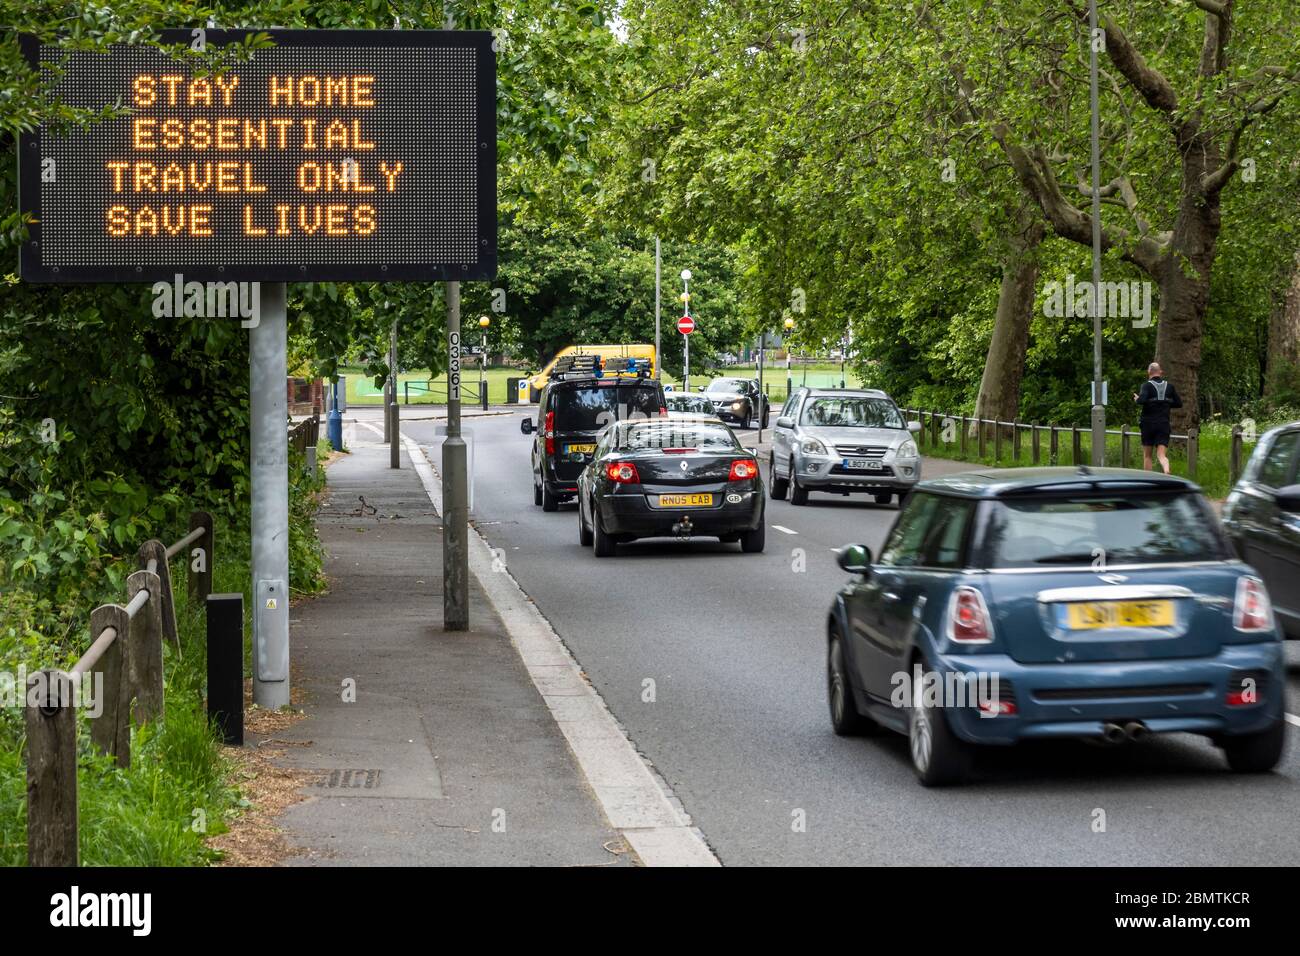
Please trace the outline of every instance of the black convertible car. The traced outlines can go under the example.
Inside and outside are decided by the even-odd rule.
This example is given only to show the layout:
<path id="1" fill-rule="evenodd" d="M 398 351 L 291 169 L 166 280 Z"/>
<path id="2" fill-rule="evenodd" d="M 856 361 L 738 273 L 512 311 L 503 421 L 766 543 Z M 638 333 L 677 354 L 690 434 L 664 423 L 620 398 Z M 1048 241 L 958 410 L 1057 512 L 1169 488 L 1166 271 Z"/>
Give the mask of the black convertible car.
<path id="1" fill-rule="evenodd" d="M 709 421 L 659 420 L 618 422 L 609 426 L 598 439 L 593 457 L 578 479 L 578 515 L 580 543 L 593 547 L 597 557 L 614 555 L 617 544 L 641 538 L 711 536 L 726 542 L 739 542 L 746 553 L 762 552 L 765 542 L 764 488 L 754 452 L 743 448 L 727 426 Z"/>

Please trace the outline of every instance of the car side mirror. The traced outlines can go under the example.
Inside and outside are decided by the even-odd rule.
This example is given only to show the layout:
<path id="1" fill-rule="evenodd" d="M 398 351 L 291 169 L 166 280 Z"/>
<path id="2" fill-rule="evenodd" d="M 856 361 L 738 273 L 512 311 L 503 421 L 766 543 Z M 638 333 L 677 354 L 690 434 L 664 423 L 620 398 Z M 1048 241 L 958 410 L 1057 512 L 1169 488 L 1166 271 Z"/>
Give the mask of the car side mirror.
<path id="1" fill-rule="evenodd" d="M 530 417 L 525 417 L 521 423 L 521 432 L 526 435 L 531 434 L 534 430 L 534 423 Z"/>
<path id="2" fill-rule="evenodd" d="M 794 428 L 794 419 L 789 416 L 783 416 L 776 419 L 776 426 L 782 428 Z"/>
<path id="3" fill-rule="evenodd" d="M 850 544 L 841 549 L 837 555 L 837 562 L 842 569 L 850 573 L 865 574 L 870 570 L 871 552 L 866 546 L 858 544 Z"/>
<path id="4" fill-rule="evenodd" d="M 1291 513 L 1300 513 L 1300 484 L 1294 484 L 1277 489 L 1274 496 L 1277 507 L 1281 510 Z"/>
<path id="5" fill-rule="evenodd" d="M 914 420 L 907 422 L 907 430 L 914 434 L 920 433 L 922 429 L 922 422 Z"/>
<path id="6" fill-rule="evenodd" d="M 756 448 L 752 447 L 746 447 L 744 450 L 752 457 L 756 460 L 758 459 L 758 452 Z"/>

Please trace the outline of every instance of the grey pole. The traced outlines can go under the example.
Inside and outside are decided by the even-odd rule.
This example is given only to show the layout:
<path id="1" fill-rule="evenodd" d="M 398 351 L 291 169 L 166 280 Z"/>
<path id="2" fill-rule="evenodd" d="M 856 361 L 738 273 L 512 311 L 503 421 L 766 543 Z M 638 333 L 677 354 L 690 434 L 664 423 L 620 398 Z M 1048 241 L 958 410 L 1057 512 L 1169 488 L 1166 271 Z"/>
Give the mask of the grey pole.
<path id="1" fill-rule="evenodd" d="M 656 235 L 655 242 L 655 339 L 654 343 L 655 353 L 654 359 L 656 380 L 661 379 L 661 254 L 660 239 Z"/>
<path id="2" fill-rule="evenodd" d="M 443 507 L 443 630 L 458 631 L 468 629 L 468 519 L 466 445 L 461 434 L 461 404 L 460 395 L 461 373 L 460 291 L 458 282 L 446 282 L 448 364 L 448 399 L 446 437 L 442 449 Z"/>
<path id="3" fill-rule="evenodd" d="M 253 584 L 254 702 L 262 708 L 277 709 L 290 703 L 288 587 L 289 573 L 288 537 L 287 406 L 286 385 L 287 345 L 286 287 L 284 283 L 261 283 L 261 322 L 250 331 L 251 528 Z"/>
<path id="4" fill-rule="evenodd" d="M 397 320 L 393 321 L 390 337 L 390 375 L 392 399 L 389 414 L 391 418 L 389 429 L 390 459 L 390 469 L 400 469 L 400 459 L 401 441 L 399 417 L 398 390 L 398 373 Z"/>
<path id="5" fill-rule="evenodd" d="M 1101 228 L 1098 69 L 1098 53 L 1095 40 L 1098 23 L 1096 0 L 1089 0 L 1090 98 L 1091 122 L 1092 202 L 1092 269 L 1093 295 L 1092 299 L 1094 386 L 1093 403 L 1091 411 L 1091 462 L 1095 467 L 1105 464 L 1106 411 L 1103 399 L 1101 276 L 1102 235 Z"/>
<path id="6" fill-rule="evenodd" d="M 690 370 L 689 349 L 690 335 L 683 335 L 684 341 L 684 375 L 683 379 L 684 391 L 689 392 L 690 380 Z M 689 279 L 683 277 L 684 300 L 684 307 L 683 314 L 689 317 L 690 313 L 689 290 Z"/>
<path id="7" fill-rule="evenodd" d="M 763 382 L 764 364 L 766 345 L 766 330 L 764 326 L 760 340 L 760 349 L 758 359 L 758 398 L 759 406 L 755 411 L 758 418 L 758 432 L 757 443 L 761 444 L 763 431 L 762 424 L 762 412 L 761 407 L 764 400 Z"/>

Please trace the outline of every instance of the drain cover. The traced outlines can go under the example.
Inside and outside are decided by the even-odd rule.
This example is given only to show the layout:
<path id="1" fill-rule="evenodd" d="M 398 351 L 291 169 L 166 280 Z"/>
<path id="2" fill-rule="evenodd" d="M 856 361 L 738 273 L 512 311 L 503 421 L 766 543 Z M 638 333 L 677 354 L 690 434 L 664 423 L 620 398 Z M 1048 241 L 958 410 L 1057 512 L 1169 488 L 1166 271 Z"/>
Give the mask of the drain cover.
<path id="1" fill-rule="evenodd" d="M 335 789 L 374 789 L 379 786 L 381 778 L 381 769 L 335 769 L 316 771 L 319 775 L 310 785 L 317 787 Z"/>

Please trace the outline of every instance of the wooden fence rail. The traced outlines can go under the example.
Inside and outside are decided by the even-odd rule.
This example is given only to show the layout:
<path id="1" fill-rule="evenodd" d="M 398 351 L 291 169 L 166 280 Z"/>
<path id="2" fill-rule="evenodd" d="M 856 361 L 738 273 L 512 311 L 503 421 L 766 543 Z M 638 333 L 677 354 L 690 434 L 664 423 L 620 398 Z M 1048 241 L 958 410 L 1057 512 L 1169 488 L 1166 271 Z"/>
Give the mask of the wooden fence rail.
<path id="1" fill-rule="evenodd" d="M 28 862 L 30 866 L 76 866 L 78 861 L 77 778 L 77 709 L 93 702 L 98 713 L 91 715 L 91 743 L 101 753 L 112 755 L 120 768 L 130 766 L 131 724 L 143 725 L 163 717 L 163 640 L 171 642 L 180 651 L 168 561 L 186 550 L 189 595 L 203 602 L 211 591 L 214 535 L 212 515 L 196 510 L 189 517 L 190 532 L 170 547 L 154 539 L 143 544 L 137 554 L 139 569 L 127 578 L 127 603 L 100 605 L 90 615 L 91 646 L 69 670 L 45 669 L 29 676 L 26 691 Z"/>
<path id="2" fill-rule="evenodd" d="M 955 443 L 961 456 L 966 456 L 968 430 L 973 431 L 976 441 L 977 455 L 981 460 L 987 456 L 987 440 L 992 432 L 994 465 L 1002 463 L 1004 434 L 1011 438 L 1012 463 L 1019 463 L 1021 452 L 1021 436 L 1023 431 L 1029 431 L 1032 464 L 1039 464 L 1041 455 L 1040 443 L 1042 432 L 1048 435 L 1048 465 L 1058 465 L 1062 435 L 1068 440 L 1073 462 L 1081 463 L 1083 438 L 1090 433 L 1088 428 L 1075 425 L 1040 425 L 1036 423 L 982 419 L 931 410 L 903 408 L 904 414 L 921 422 L 920 443 L 923 448 Z M 1186 434 L 1171 434 L 1171 443 L 1184 443 L 1187 452 L 1188 476 L 1194 479 L 1197 472 L 1199 449 L 1198 429 L 1192 426 Z M 1137 434 L 1126 424 L 1117 429 L 1106 430 L 1106 434 L 1120 437 L 1120 467 L 1130 467 L 1130 441 Z M 1239 427 L 1234 432 L 1234 446 L 1238 464 L 1234 465 L 1233 481 L 1239 472 L 1240 446 Z M 928 444 L 926 434 L 927 420 L 930 430 Z"/>

